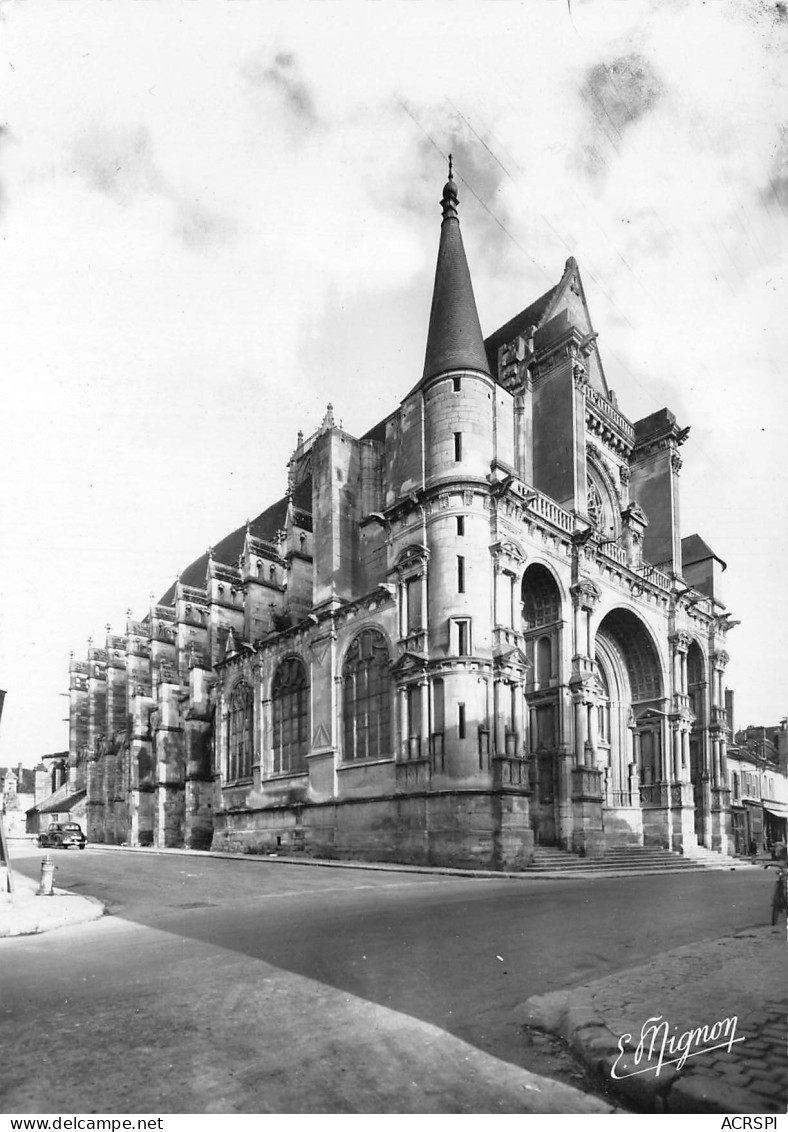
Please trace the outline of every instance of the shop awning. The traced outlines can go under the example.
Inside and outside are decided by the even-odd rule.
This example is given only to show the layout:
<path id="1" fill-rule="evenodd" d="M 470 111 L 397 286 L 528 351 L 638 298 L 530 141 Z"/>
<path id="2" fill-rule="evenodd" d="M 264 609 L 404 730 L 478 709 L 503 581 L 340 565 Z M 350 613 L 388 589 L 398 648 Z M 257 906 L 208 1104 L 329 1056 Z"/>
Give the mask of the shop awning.
<path id="1" fill-rule="evenodd" d="M 785 803 L 773 800 L 763 801 L 763 808 L 773 816 L 784 819 L 788 817 L 788 803 Z"/>

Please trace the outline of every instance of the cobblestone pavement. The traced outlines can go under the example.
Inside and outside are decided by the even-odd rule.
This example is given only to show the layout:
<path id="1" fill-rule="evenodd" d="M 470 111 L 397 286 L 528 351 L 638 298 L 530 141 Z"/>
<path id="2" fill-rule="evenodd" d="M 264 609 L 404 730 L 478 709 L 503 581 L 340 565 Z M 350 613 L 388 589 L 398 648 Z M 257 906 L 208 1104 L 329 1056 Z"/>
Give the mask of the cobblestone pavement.
<path id="1" fill-rule="evenodd" d="M 785 1113 L 788 1108 L 788 954 L 785 926 L 759 928 L 663 953 L 645 964 L 579 987 L 529 999 L 517 1013 L 523 1024 L 561 1034 L 616 1094 L 639 1111 L 687 1113 Z M 691 1055 L 680 1067 L 676 1062 L 686 1045 Z M 705 1027 L 707 1033 L 682 1038 Z"/>

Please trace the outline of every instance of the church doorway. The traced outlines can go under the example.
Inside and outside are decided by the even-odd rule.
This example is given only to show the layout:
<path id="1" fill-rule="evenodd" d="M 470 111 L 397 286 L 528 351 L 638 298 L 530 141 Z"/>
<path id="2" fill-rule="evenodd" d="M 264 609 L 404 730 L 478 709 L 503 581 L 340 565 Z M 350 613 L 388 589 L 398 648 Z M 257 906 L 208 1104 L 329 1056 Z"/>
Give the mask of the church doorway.
<path id="1" fill-rule="evenodd" d="M 644 623 L 630 610 L 615 609 L 604 617 L 597 631 L 595 645 L 597 684 L 596 702 L 591 708 L 590 734 L 597 765 L 602 773 L 603 819 L 606 843 L 641 843 L 643 838 L 642 804 L 659 800 L 652 787 L 663 778 L 663 676 L 657 649 Z"/>

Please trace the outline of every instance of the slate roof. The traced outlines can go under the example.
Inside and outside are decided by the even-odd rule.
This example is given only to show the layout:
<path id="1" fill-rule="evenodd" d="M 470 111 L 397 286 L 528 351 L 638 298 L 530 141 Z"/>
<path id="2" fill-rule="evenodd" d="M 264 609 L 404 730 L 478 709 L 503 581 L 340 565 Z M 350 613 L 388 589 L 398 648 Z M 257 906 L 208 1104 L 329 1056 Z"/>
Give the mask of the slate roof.
<path id="1" fill-rule="evenodd" d="M 490 373 L 456 209 L 458 200 L 455 182 L 450 179 L 444 187 L 442 204 L 444 217 L 442 221 L 427 341 L 423 379 L 454 369 L 470 369 Z"/>
<path id="2" fill-rule="evenodd" d="M 0 767 L 0 789 L 2 788 L 6 775 L 9 771 L 14 775 L 17 780 L 17 784 L 16 788 L 17 794 L 35 794 L 35 770 L 18 766 L 16 767 Z"/>
<path id="3" fill-rule="evenodd" d="M 266 509 L 250 522 L 250 534 L 266 542 L 274 541 L 277 531 L 284 527 L 287 513 L 288 497 L 284 496 Z M 246 523 L 223 538 L 213 546 L 213 557 L 216 562 L 231 565 L 235 564 L 243 552 L 246 530 Z M 181 572 L 180 583 L 200 589 L 204 587 L 208 562 L 207 551 Z M 312 514 L 312 481 L 309 475 L 297 486 L 293 494 L 294 509 Z M 171 605 L 175 598 L 175 582 L 159 600 L 158 605 Z"/>
<path id="4" fill-rule="evenodd" d="M 498 363 L 498 351 L 501 346 L 511 341 L 520 334 L 524 337 L 531 326 L 538 327 L 559 288 L 560 282 L 546 292 L 487 338 L 484 343 L 491 372 L 496 375 Z"/>
<path id="5" fill-rule="evenodd" d="M 86 797 L 86 790 L 82 789 L 64 797 L 59 797 L 57 795 L 52 795 L 41 804 L 27 811 L 27 813 L 32 813 L 37 812 L 42 814 L 49 813 L 66 812 L 70 810 L 79 802 Z"/>
<path id="6" fill-rule="evenodd" d="M 727 564 L 718 556 L 698 534 L 694 534 L 681 539 L 681 551 L 682 565 L 687 566 L 713 558 L 721 563 L 723 570 L 727 569 Z"/>

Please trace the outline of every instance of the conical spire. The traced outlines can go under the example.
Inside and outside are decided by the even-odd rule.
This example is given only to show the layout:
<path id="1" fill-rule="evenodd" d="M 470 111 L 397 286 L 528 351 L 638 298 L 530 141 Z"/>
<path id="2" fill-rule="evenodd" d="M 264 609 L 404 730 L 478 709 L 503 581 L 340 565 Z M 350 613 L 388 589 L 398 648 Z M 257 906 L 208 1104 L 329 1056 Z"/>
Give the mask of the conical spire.
<path id="1" fill-rule="evenodd" d="M 457 187 L 452 176 L 451 156 L 449 162 L 449 179 L 443 189 L 442 206 L 443 214 L 423 377 L 425 379 L 443 372 L 459 369 L 474 369 L 490 373 L 461 234 L 457 211 L 458 200 Z"/>

